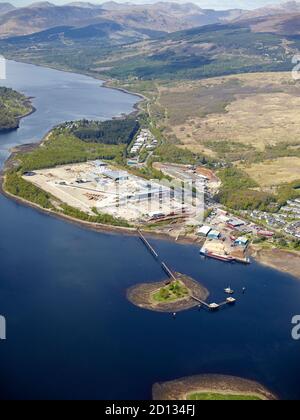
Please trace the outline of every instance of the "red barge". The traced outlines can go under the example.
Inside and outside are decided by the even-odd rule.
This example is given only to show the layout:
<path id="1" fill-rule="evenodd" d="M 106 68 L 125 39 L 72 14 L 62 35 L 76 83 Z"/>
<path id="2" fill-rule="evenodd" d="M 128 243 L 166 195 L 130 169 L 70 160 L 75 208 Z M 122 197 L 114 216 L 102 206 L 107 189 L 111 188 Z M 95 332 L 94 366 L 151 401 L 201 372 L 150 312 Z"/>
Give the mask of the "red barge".
<path id="1" fill-rule="evenodd" d="M 200 251 L 201 254 L 207 257 L 211 258 L 224 262 L 234 262 L 235 260 L 235 258 L 229 255 L 220 255 L 209 251 L 205 248 L 202 248 Z"/>
<path id="2" fill-rule="evenodd" d="M 206 257 L 210 258 L 224 262 L 230 263 L 235 262 L 237 262 L 245 264 L 250 264 L 250 262 L 251 262 L 249 258 L 244 258 L 244 259 L 236 257 L 234 257 L 230 255 L 222 255 L 209 251 L 204 247 L 200 250 L 200 254 Z"/>

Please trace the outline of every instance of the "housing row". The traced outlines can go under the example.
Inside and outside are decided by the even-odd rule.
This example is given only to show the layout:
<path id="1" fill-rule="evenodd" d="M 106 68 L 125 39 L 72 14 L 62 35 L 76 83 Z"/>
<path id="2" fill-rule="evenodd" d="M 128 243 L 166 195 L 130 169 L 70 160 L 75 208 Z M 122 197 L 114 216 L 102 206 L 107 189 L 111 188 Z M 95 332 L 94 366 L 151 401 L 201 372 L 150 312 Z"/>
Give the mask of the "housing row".
<path id="1" fill-rule="evenodd" d="M 150 151 L 156 148 L 158 144 L 158 142 L 154 137 L 150 131 L 151 130 L 143 129 L 139 134 L 129 152 L 133 155 L 137 155 L 141 150 L 145 148 L 146 150 Z"/>

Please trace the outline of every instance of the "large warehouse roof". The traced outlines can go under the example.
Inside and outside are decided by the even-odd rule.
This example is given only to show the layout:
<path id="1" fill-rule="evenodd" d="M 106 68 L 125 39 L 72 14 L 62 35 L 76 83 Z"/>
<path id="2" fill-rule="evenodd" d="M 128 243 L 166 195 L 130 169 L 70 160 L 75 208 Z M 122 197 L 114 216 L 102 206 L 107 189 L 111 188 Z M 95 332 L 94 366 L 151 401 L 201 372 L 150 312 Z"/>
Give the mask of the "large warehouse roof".
<path id="1" fill-rule="evenodd" d="M 129 176 L 127 172 L 123 171 L 106 171 L 102 174 L 105 176 L 115 181 L 122 179 L 128 179 Z"/>
<path id="2" fill-rule="evenodd" d="M 198 234 L 200 235 L 207 236 L 212 229 L 210 228 L 212 227 L 207 226 L 203 226 L 198 230 Z"/>

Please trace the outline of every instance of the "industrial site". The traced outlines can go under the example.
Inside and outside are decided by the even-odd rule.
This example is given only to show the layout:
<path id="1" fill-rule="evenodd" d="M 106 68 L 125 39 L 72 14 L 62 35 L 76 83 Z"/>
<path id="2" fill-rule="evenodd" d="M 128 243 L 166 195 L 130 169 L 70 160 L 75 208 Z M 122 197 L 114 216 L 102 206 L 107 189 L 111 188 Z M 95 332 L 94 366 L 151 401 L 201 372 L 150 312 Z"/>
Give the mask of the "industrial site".
<path id="1" fill-rule="evenodd" d="M 176 240 L 187 239 L 199 244 L 201 255 L 205 258 L 212 258 L 226 263 L 234 262 L 250 264 L 250 254 L 249 245 L 260 242 L 271 247 L 276 245 L 276 223 L 272 221 L 282 217 L 282 213 L 272 214 L 254 211 L 250 214 L 242 211 L 239 217 L 232 214 L 214 199 L 221 184 L 214 172 L 202 166 L 185 165 L 162 163 L 155 163 L 154 167 L 167 176 L 163 181 L 145 179 L 129 169 L 125 169 L 107 161 L 96 160 L 82 163 L 63 165 L 24 173 L 23 178 L 48 193 L 57 200 L 56 209 L 60 209 L 59 203 L 63 203 L 92 217 L 99 214 L 108 215 L 128 223 L 133 227 L 149 229 L 153 232 L 170 237 Z M 279 228 L 291 237 L 299 237 L 299 222 L 288 218 Z M 298 210 L 299 200 L 288 202 L 290 208 Z M 266 214 L 268 218 L 266 224 L 261 222 Z"/>
<path id="2" fill-rule="evenodd" d="M 58 166 L 50 169 L 43 169 L 24 173 L 23 178 L 45 191 L 60 202 L 79 210 L 90 216 L 97 214 L 105 214 L 125 220 L 134 226 L 155 227 L 162 233 L 175 238 L 188 237 L 201 244 L 201 254 L 207 257 L 216 259 L 226 262 L 238 262 L 249 263 L 246 253 L 249 243 L 247 236 L 251 230 L 246 222 L 228 215 L 219 204 L 215 203 L 213 197 L 220 185 L 218 180 L 212 172 L 204 168 L 180 165 L 164 164 L 159 165 L 159 169 L 168 176 L 172 177 L 173 183 L 146 180 L 127 171 L 119 168 L 104 161 L 97 160 L 81 163 Z M 210 214 L 205 216 L 206 209 L 211 209 Z"/>
<path id="3" fill-rule="evenodd" d="M 192 191 L 193 183 L 184 189 L 155 181 L 149 181 L 125 171 L 112 166 L 105 162 L 98 160 L 89 162 L 55 167 L 51 169 L 44 169 L 24 174 L 23 178 L 65 203 L 86 213 L 92 215 L 98 212 L 123 219 L 136 225 L 184 217 L 187 223 L 194 223 L 194 218 L 200 213 L 196 211 L 196 202 Z M 199 186 L 203 188 L 203 183 Z"/>

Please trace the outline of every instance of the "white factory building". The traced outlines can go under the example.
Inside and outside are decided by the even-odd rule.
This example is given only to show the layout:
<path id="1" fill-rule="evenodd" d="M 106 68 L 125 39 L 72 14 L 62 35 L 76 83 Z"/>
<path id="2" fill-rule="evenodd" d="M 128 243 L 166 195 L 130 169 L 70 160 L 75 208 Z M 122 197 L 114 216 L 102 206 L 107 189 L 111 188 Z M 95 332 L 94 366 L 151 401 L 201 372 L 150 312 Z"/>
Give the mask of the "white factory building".
<path id="1" fill-rule="evenodd" d="M 202 227 L 198 229 L 197 234 L 204 237 L 207 237 L 210 232 L 211 232 L 212 228 L 208 226 L 202 226 Z"/>
<path id="2" fill-rule="evenodd" d="M 108 170 L 104 172 L 103 171 L 103 176 L 112 180 L 115 182 L 119 182 L 126 181 L 129 179 L 129 174 L 125 171 L 118 171 Z"/>

